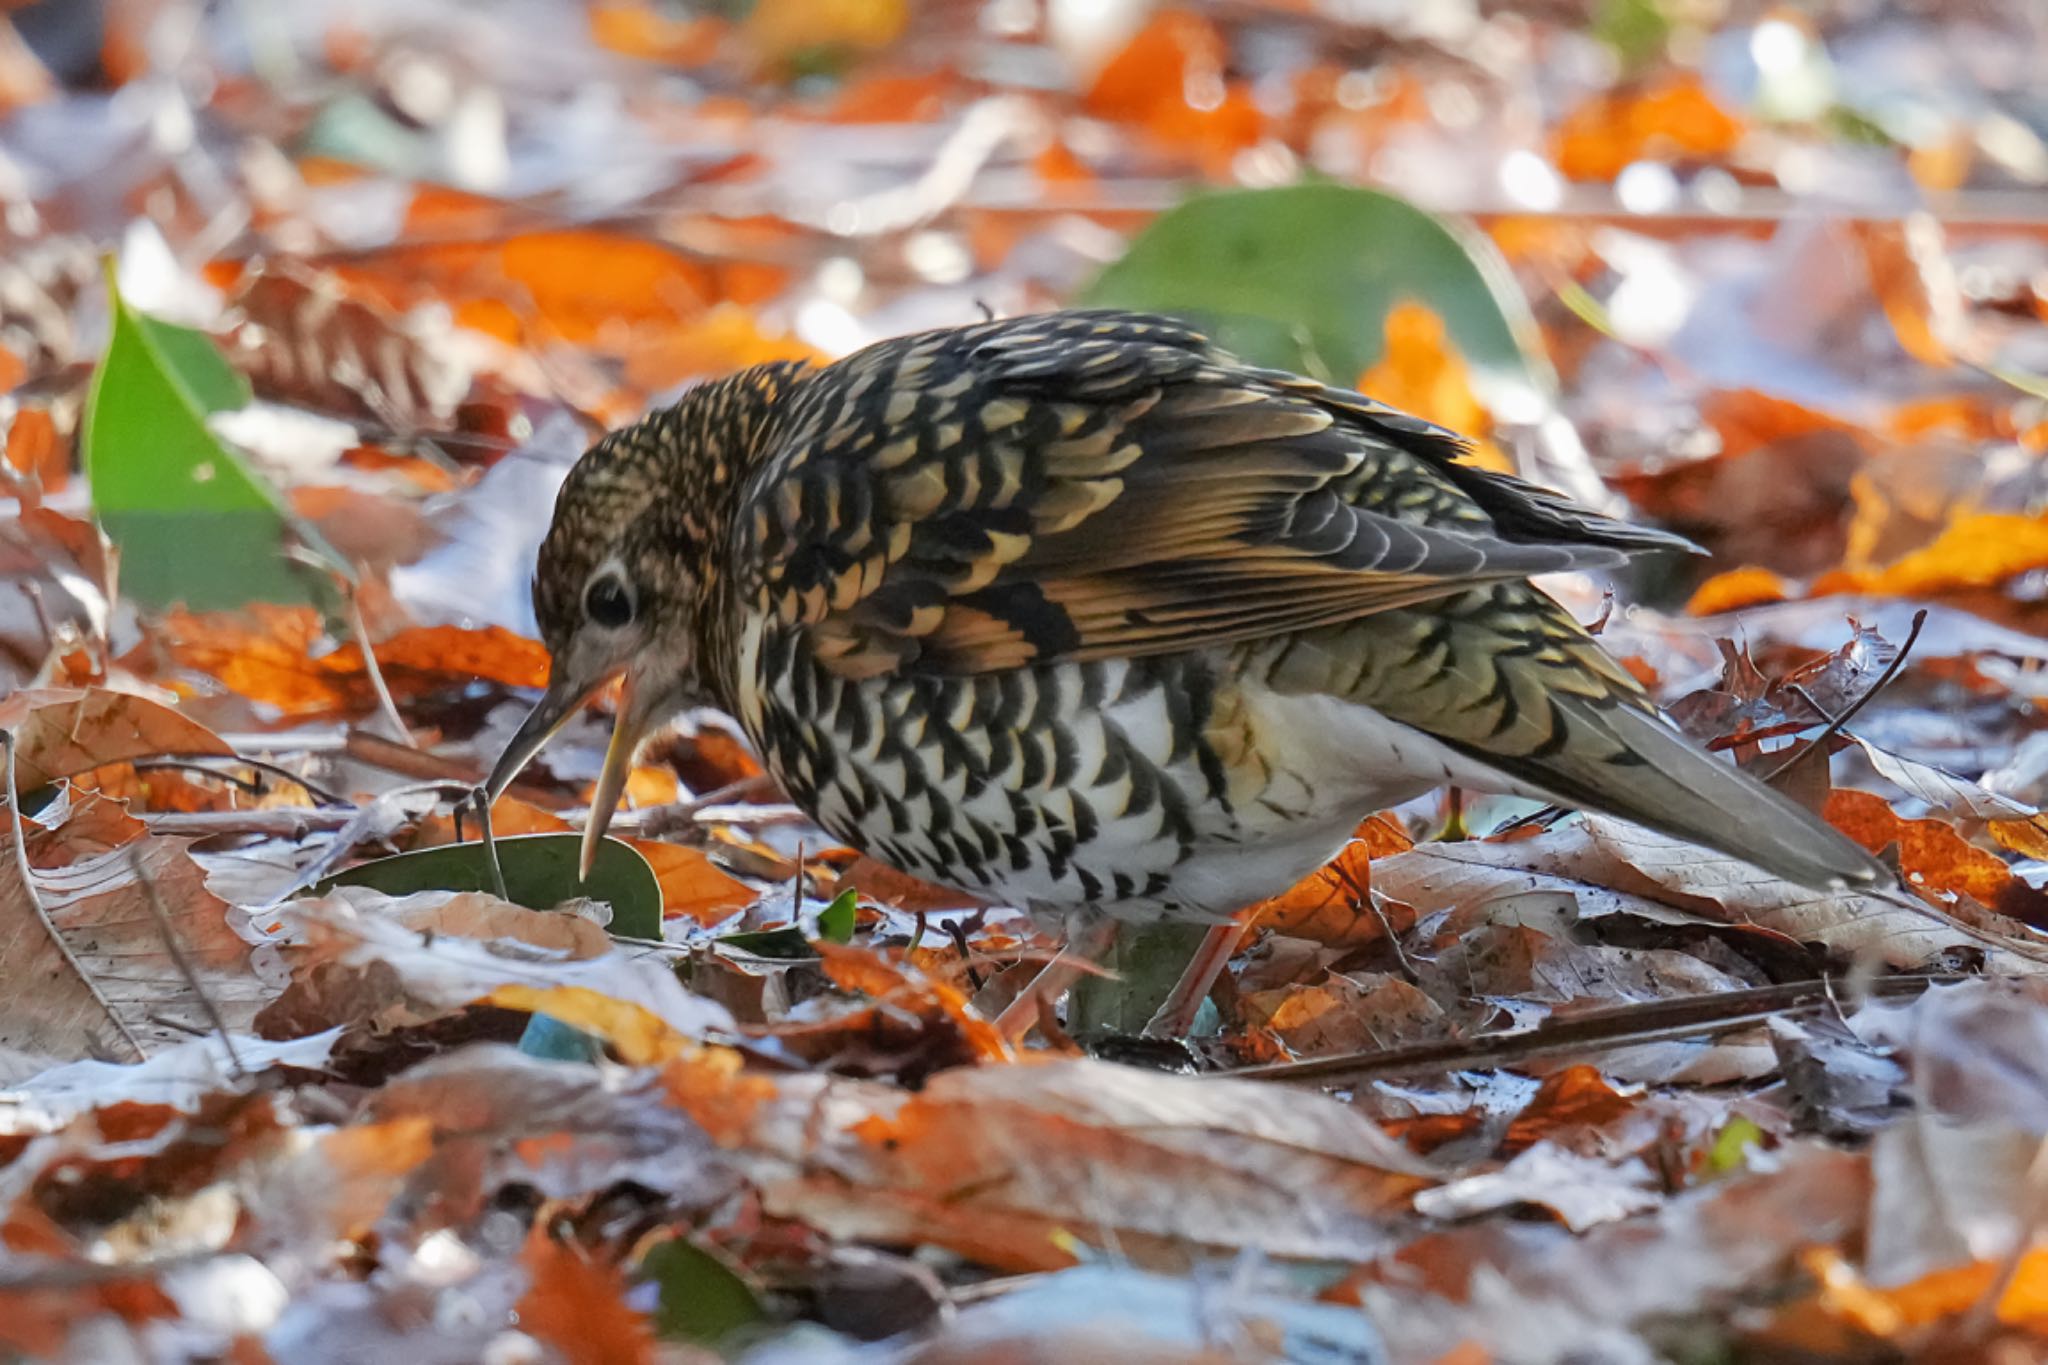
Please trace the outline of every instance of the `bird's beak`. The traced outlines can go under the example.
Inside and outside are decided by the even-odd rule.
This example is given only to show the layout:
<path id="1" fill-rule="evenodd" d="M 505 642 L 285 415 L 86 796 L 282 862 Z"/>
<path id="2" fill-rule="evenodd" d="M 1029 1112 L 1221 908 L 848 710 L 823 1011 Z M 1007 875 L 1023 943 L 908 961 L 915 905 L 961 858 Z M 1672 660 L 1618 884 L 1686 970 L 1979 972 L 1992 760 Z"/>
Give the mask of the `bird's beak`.
<path id="1" fill-rule="evenodd" d="M 625 788 L 636 752 L 649 727 L 650 713 L 650 690 L 639 687 L 634 672 L 629 670 L 625 675 L 616 719 L 584 832 L 579 861 L 579 878 L 587 879 L 598 848 Z"/>
<path id="2" fill-rule="evenodd" d="M 579 858 L 579 878 L 587 879 L 600 844 L 630 775 L 633 758 L 650 725 L 657 690 L 638 686 L 633 672 L 626 672 L 617 717 L 584 832 Z M 609 674 L 592 681 L 572 675 L 558 666 L 557 674 L 538 703 L 515 733 L 489 775 L 484 788 L 487 799 L 494 803 L 514 778 L 581 706 L 609 679 Z"/>
<path id="3" fill-rule="evenodd" d="M 606 679 L 589 680 L 575 677 L 558 665 L 548 687 L 537 704 L 515 732 L 485 780 L 484 789 L 487 799 L 494 803 L 524 768 L 597 690 Z"/>

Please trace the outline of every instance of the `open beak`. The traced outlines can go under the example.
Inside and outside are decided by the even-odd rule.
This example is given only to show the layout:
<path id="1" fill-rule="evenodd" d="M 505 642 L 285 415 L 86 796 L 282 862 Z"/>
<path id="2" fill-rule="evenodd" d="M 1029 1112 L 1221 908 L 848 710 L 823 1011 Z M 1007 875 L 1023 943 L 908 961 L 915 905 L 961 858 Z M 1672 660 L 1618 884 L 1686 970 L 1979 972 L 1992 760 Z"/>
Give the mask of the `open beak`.
<path id="1" fill-rule="evenodd" d="M 597 850 L 630 774 L 632 759 L 647 728 L 648 716 L 630 672 L 626 678 L 618 713 L 580 848 L 579 877 L 587 880 Z M 555 678 L 506 746 L 484 784 L 485 798 L 494 803 L 520 772 L 607 679 L 590 681 L 565 675 Z"/>

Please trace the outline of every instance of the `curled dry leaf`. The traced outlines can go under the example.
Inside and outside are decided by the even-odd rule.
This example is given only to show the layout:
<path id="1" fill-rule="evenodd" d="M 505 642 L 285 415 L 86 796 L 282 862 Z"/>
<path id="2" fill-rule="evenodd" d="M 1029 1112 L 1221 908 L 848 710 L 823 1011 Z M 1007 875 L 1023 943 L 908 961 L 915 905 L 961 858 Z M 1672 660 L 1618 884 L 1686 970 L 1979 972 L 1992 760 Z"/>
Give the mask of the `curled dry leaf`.
<path id="1" fill-rule="evenodd" d="M 1788 1257 L 1810 1244 L 1856 1237 L 1865 1227 L 1870 1186 L 1868 1158 L 1801 1142 L 1785 1149 L 1768 1170 L 1733 1177 L 1671 1198 L 1652 1215 L 1598 1227 L 1576 1239 L 1558 1228 L 1553 1235 L 1472 1242 L 1454 1232 L 1415 1243 L 1381 1269 L 1367 1271 L 1330 1296 L 1355 1299 L 1382 1329 L 1396 1360 L 1433 1361 L 1447 1339 L 1467 1340 L 1497 1359 L 1558 1365 L 1580 1358 L 1590 1342 L 1635 1340 L 1621 1335 L 1649 1322 L 1723 1312 L 1747 1291 L 1774 1283 Z"/>
<path id="2" fill-rule="evenodd" d="M 1457 905 L 1538 888 L 1566 892 L 1578 903 L 1580 914 L 1618 911 L 1654 918 L 1662 911 L 1733 926 L 1760 929 L 1827 948 L 1848 958 L 1907 971 L 1959 955 L 1967 959 L 1979 955 L 2002 971 L 2038 975 L 2043 965 L 2017 947 L 2017 926 L 1992 916 L 1978 933 L 1942 922 L 1935 911 L 1860 892 L 1816 892 L 1784 881 L 1739 860 L 1604 817 L 1586 817 L 1572 826 L 1511 843 L 1433 844 L 1387 860 L 1375 872 L 1386 892 L 1427 907 L 1439 904 L 1445 883 L 1457 886 Z"/>
<path id="3" fill-rule="evenodd" d="M 1371 863 L 1413 847 L 1413 841 L 1393 816 L 1380 812 L 1363 821 L 1338 857 L 1287 891 L 1256 906 L 1248 913 L 1251 926 L 1333 947 L 1354 947 L 1383 937 L 1389 920 L 1409 918 L 1399 909 L 1372 905 Z"/>
<path id="4" fill-rule="evenodd" d="M 0 728 L 14 732 L 18 788 L 25 794 L 58 779 L 135 758 L 154 755 L 232 756 L 233 750 L 212 731 L 160 702 L 132 693 L 92 689 L 24 689 L 0 701 Z"/>
<path id="5" fill-rule="evenodd" d="M 394 1131 L 414 1123 L 424 1128 L 431 1155 L 407 1174 L 407 1215 L 422 1233 L 444 1225 L 466 1230 L 491 1211 L 491 1200 L 508 1186 L 522 1186 L 548 1200 L 585 1201 L 626 1183 L 659 1193 L 683 1210 L 711 1209 L 738 1186 L 738 1175 L 691 1119 L 666 1103 L 654 1072 L 609 1075 L 590 1065 L 536 1059 L 503 1044 L 474 1044 L 414 1066 L 366 1098 L 358 1122 Z"/>
<path id="6" fill-rule="evenodd" d="M 1268 1033 L 1292 1057 L 1367 1051 L 1449 1037 L 1455 1027 L 1441 1006 L 1420 988 L 1397 977 L 1376 973 L 1329 974 L 1321 981 L 1260 991 L 1240 997 L 1239 1011 L 1248 1027 Z"/>
<path id="7" fill-rule="evenodd" d="M 334 414 L 366 418 L 403 434 L 446 427 L 470 387 L 470 373 L 453 358 L 445 321 L 437 326 L 416 317 L 401 317 L 374 301 L 349 297 L 337 279 L 285 260 L 260 265 L 245 271 L 228 303 L 226 355 L 248 376 L 259 396 Z"/>
<path id="8" fill-rule="evenodd" d="M 283 910 L 293 982 L 256 1022 L 265 1036 L 287 1036 L 342 1025 L 384 1028 L 423 1022 L 489 999 L 503 987 L 582 987 L 649 1012 L 687 1038 L 732 1026 L 723 1008 L 685 992 L 659 959 L 620 948 L 593 922 L 557 911 L 533 911 L 481 893 L 422 892 L 396 899 L 365 888 L 342 887 L 320 898 L 292 903 Z"/>
<path id="9" fill-rule="evenodd" d="M 736 1074 L 730 1064 L 708 1057 L 670 1064 L 665 1074 L 675 1100 L 730 1150 L 771 1211 L 845 1240 L 929 1242 L 1015 1272 L 1074 1264 L 1074 1241 L 1112 1249 L 1139 1265 L 1179 1265 L 1196 1248 L 1256 1250 L 1282 1258 L 1367 1257 L 1382 1249 L 1432 1170 L 1352 1109 L 1326 1097 L 1243 1082 L 1181 1078 L 1089 1061 L 969 1068 L 940 1073 L 915 1095 L 881 1084 L 813 1076 L 774 1079 Z"/>
<path id="10" fill-rule="evenodd" d="M 1655 1208 L 1663 1201 L 1647 1165 L 1634 1157 L 1617 1164 L 1574 1153 L 1547 1142 L 1538 1142 L 1513 1158 L 1499 1170 L 1463 1178 L 1416 1194 L 1415 1210 L 1434 1218 L 1459 1219 L 1521 1204 L 1535 1204 L 1551 1210 L 1574 1233 Z"/>

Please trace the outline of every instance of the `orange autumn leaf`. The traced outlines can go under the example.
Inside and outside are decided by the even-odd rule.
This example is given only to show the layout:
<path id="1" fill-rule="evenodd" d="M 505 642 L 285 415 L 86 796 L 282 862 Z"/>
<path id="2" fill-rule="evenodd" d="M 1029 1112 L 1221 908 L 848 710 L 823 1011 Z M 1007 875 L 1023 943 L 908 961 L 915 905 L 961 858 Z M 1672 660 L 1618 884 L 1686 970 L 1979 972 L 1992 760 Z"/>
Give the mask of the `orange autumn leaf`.
<path id="1" fill-rule="evenodd" d="M 705 16 L 682 17 L 659 9 L 649 0 L 594 0 L 588 15 L 592 39 L 605 49 L 635 58 L 683 67 L 702 66 L 714 59 L 728 27 L 720 18 Z"/>
<path id="2" fill-rule="evenodd" d="M 626 1279 L 616 1266 L 600 1262 L 584 1249 L 558 1241 L 550 1234 L 549 1220 L 535 1220 L 521 1257 L 530 1285 L 515 1307 L 520 1330 L 552 1349 L 553 1357 L 572 1365 L 649 1365 L 658 1358 L 654 1336 L 647 1318 L 626 1305 Z"/>
<path id="3" fill-rule="evenodd" d="M 1473 392 L 1468 368 L 1439 315 L 1418 300 L 1403 299 L 1388 311 L 1385 322 L 1385 348 L 1382 358 L 1358 377 L 1358 391 L 1472 439 L 1475 443 L 1470 462 L 1505 473 L 1513 472 L 1511 462 L 1487 437 L 1492 428 L 1491 415 Z"/>
<path id="4" fill-rule="evenodd" d="M 1597 1128 L 1625 1114 L 1637 1101 L 1619 1092 L 1595 1065 L 1574 1064 L 1547 1077 L 1538 1091 L 1510 1123 L 1502 1141 L 1503 1153 L 1514 1153 L 1553 1136 L 1568 1128 Z"/>
<path id="5" fill-rule="evenodd" d="M 1761 604 L 1786 600 L 1791 594 L 1791 586 L 1784 578 L 1768 569 L 1749 566 L 1717 574 L 1700 584 L 1686 604 L 1686 613 L 1697 616 L 1715 615 Z"/>
<path id="6" fill-rule="evenodd" d="M 1721 437 L 1721 458 L 1733 458 L 1764 447 L 1824 432 L 1860 433 L 1859 427 L 1829 414 L 1755 389 L 1730 389 L 1711 392 L 1700 404 L 1701 419 Z"/>
<path id="7" fill-rule="evenodd" d="M 15 690 L 0 702 L 0 728 L 12 734 L 16 782 L 23 793 L 63 778 L 150 755 L 230 756 L 233 748 L 210 730 L 160 702 L 139 695 L 103 689 L 48 688 Z"/>
<path id="8" fill-rule="evenodd" d="M 2011 410 L 1989 400 L 1981 394 L 1960 393 L 1906 401 L 1894 408 L 1884 423 L 1887 434 L 1904 443 L 1935 433 L 1949 433 L 1968 440 L 2012 439 L 2017 435 Z"/>
<path id="9" fill-rule="evenodd" d="M 570 832 L 574 827 L 560 816 L 507 794 L 498 798 L 491 806 L 491 825 L 494 836 L 501 838 L 529 834 Z M 440 847 L 477 838 L 477 827 L 473 812 L 465 805 L 445 810 L 437 810 L 418 823 L 406 845 L 410 849 Z"/>
<path id="10" fill-rule="evenodd" d="M 754 890 L 717 867 L 702 850 L 657 840 L 627 839 L 627 843 L 643 855 L 654 870 L 662 895 L 664 916 L 683 916 L 705 926 L 715 925 L 758 899 Z"/>
<path id="11" fill-rule="evenodd" d="M 1900 220 L 1856 222 L 1850 230 L 1863 253 L 1872 289 L 1902 348 L 1914 359 L 1936 368 L 1951 365 L 1964 329 L 1963 298 L 1947 256 L 1941 229 L 1932 215 L 1919 214 Z"/>
<path id="12" fill-rule="evenodd" d="M 967 996 L 955 987 L 888 960 L 872 948 L 821 941 L 815 945 L 829 978 L 843 990 L 866 996 L 892 1008 L 931 1018 L 943 1017 L 956 1030 L 976 1060 L 987 1062 L 1011 1061 L 1013 1052 L 999 1030 L 970 1007 Z"/>
<path id="13" fill-rule="evenodd" d="M 256 605 L 236 613 L 167 612 L 161 620 L 157 636 L 173 663 L 214 677 L 237 694 L 295 716 L 362 709 L 373 701 L 359 646 L 351 642 L 316 655 L 325 638 L 317 613 L 311 609 Z M 545 647 L 501 628 L 417 627 L 399 632 L 376 646 L 376 656 L 395 695 L 412 695 L 455 679 L 484 679 L 518 687 L 544 687 L 549 669 Z"/>
<path id="14" fill-rule="evenodd" d="M 827 121 L 845 123 L 928 123 L 944 115 L 959 86 L 955 77 L 945 72 L 881 73 L 856 79 L 843 87 L 825 109 L 823 116 Z"/>
<path id="15" fill-rule="evenodd" d="M 2011 869 L 1999 857 L 1968 842 L 1950 824 L 1934 819 L 1910 819 L 1898 816 L 1881 797 L 1857 789 L 1837 788 L 1830 793 L 1823 813 L 1829 822 L 1872 853 L 1896 843 L 1902 870 L 1910 884 L 1925 890 L 1966 894 L 1985 906 L 1997 906 L 2012 877 Z"/>
<path id="16" fill-rule="evenodd" d="M 1225 79 L 1229 47 L 1213 21 L 1189 10 L 1169 7 L 1159 10 L 1101 71 L 1080 103 L 1084 112 L 1096 118 L 1139 126 L 1167 145 L 1194 149 L 1227 166 L 1230 155 L 1260 140 L 1265 120 L 1245 89 Z"/>
<path id="17" fill-rule="evenodd" d="M 1572 180 L 1611 181 L 1630 164 L 1644 159 L 1723 159 L 1737 147 L 1745 132 L 1744 123 L 1716 102 L 1696 74 L 1672 75 L 1632 89 L 1612 91 L 1593 97 L 1568 114 L 1554 134 L 1554 156 L 1560 172 Z"/>
<path id="18" fill-rule="evenodd" d="M 1883 1288 L 1871 1284 L 1833 1248 L 1815 1247 L 1801 1256 L 1804 1267 L 1820 1288 L 1812 1304 L 1829 1317 L 1844 1321 L 1864 1333 L 1884 1340 L 1919 1331 L 1974 1311 L 1999 1283 L 2007 1268 L 1998 1261 L 1975 1261 L 1934 1271 L 1904 1285 Z M 2048 1248 L 2036 1247 L 2021 1256 L 1996 1304 L 1995 1317 L 2001 1323 L 2038 1325 L 2048 1320 Z"/>
<path id="19" fill-rule="evenodd" d="M 721 302 L 701 316 L 669 329 L 652 331 L 626 354 L 626 383 L 644 392 L 658 392 L 699 376 L 719 374 L 775 360 L 826 360 L 822 353 L 790 334 L 765 332 L 752 312 L 734 303 Z"/>
<path id="20" fill-rule="evenodd" d="M 907 0 L 756 0 L 743 24 L 742 33 L 749 46 L 764 62 L 779 66 L 807 53 L 835 49 L 874 50 L 887 46 L 901 36 L 910 21 Z"/>
<path id="21" fill-rule="evenodd" d="M 388 305 L 400 308 L 432 298 L 451 304 L 459 324 L 514 342 L 523 341 L 530 322 L 539 324 L 546 340 L 593 346 L 613 345 L 637 328 L 667 329 L 724 298 L 748 304 L 772 295 L 781 283 L 782 272 L 755 265 L 708 264 L 664 243 L 596 228 L 563 228 L 523 233 L 499 240 L 469 239 L 398 245 L 336 268 L 337 275 Z"/>
<path id="22" fill-rule="evenodd" d="M 1952 591 L 1998 587 L 2019 574 L 2048 566 L 2048 518 L 2006 513 L 1981 513 L 1962 517 L 1945 528 L 1933 543 L 1875 572 L 1838 572 L 1825 575 L 1813 585 L 1812 594 L 1859 593 L 1904 597 L 1932 595 Z"/>
<path id="23" fill-rule="evenodd" d="M 1287 891 L 1252 908 L 1248 917 L 1251 926 L 1332 946 L 1347 947 L 1374 940 L 1385 931 L 1369 900 L 1369 866 L 1372 859 L 1411 849 L 1413 842 L 1390 815 L 1379 813 L 1363 822 L 1337 858 Z"/>

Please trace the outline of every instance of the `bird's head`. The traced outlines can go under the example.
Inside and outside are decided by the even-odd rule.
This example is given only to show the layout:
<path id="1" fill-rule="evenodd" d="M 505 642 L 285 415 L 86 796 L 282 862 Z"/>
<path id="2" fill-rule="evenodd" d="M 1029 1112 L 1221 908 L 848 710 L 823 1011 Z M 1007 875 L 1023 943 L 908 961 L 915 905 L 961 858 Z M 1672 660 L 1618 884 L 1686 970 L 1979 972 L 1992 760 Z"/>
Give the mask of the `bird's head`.
<path id="1" fill-rule="evenodd" d="M 484 786 L 493 801 L 583 703 L 614 679 L 624 679 L 617 717 L 585 832 L 582 861 L 585 875 L 623 789 L 640 742 L 684 708 L 715 700 L 704 647 L 717 612 L 734 497 L 759 452 L 780 398 L 800 367 L 775 363 L 691 391 L 679 403 L 605 437 L 583 455 L 562 484 L 532 584 L 534 610 L 551 660 L 549 687 L 503 751 Z"/>

